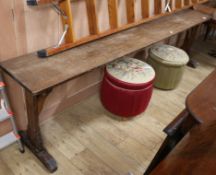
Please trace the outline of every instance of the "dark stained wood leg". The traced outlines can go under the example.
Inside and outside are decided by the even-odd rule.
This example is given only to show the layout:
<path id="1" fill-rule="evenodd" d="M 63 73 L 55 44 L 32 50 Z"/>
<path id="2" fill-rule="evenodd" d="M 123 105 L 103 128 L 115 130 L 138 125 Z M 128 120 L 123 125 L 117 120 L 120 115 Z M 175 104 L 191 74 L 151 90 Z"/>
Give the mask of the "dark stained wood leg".
<path id="1" fill-rule="evenodd" d="M 177 133 L 180 133 L 177 135 L 181 135 L 184 136 L 195 124 L 199 124 L 203 122 L 194 117 L 189 113 L 187 109 L 185 109 L 164 129 L 164 132 L 169 136 L 173 136 Z"/>
<path id="2" fill-rule="evenodd" d="M 57 164 L 55 160 L 48 152 L 45 148 L 43 144 L 43 141 L 41 135 L 39 124 L 39 115 L 42 109 L 45 100 L 49 93 L 49 91 L 47 91 L 39 95 L 35 95 L 27 91 L 25 91 L 26 105 L 27 109 L 28 121 L 28 126 L 27 131 L 20 131 L 20 134 L 23 142 L 32 152 L 43 164 L 51 173 L 57 170 Z"/>
<path id="3" fill-rule="evenodd" d="M 198 31 L 200 26 L 196 26 L 192 28 L 187 31 L 184 43 L 182 48 L 187 52 L 190 57 L 191 57 L 192 53 L 191 55 L 191 48 L 193 44 L 196 39 Z M 198 64 L 197 61 L 196 61 L 192 59 L 191 58 L 188 64 L 189 67 L 196 68 Z"/>
<path id="4" fill-rule="evenodd" d="M 197 119 L 190 115 L 188 111 L 185 109 L 177 116 L 175 120 L 168 125 L 164 130 L 164 131 L 167 135 L 166 139 L 165 140 L 161 146 L 159 150 L 156 154 L 149 166 L 145 172 L 144 175 L 149 175 L 164 158 L 173 150 L 178 143 L 186 134 L 193 126 L 200 123 Z"/>
<path id="5" fill-rule="evenodd" d="M 211 31 L 210 23 L 212 22 L 209 21 L 205 23 L 206 28 L 205 37 L 204 35 L 204 40 L 205 42 L 208 38 L 209 34 Z"/>
<path id="6" fill-rule="evenodd" d="M 171 137 L 167 136 L 165 140 L 161 146 L 159 150 L 156 154 L 152 161 L 145 172 L 144 175 L 149 175 L 156 167 L 168 154 L 175 146 L 177 141 L 175 137 Z"/>

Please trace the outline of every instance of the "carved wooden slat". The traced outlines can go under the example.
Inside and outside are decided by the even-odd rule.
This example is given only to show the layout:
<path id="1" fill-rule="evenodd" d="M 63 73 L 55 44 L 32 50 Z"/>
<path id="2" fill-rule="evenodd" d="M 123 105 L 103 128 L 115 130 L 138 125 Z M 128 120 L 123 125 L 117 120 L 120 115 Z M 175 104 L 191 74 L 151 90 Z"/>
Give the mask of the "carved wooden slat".
<path id="1" fill-rule="evenodd" d="M 176 9 L 178 9 L 182 8 L 182 0 L 176 0 L 175 5 L 176 5 Z"/>
<path id="2" fill-rule="evenodd" d="M 187 6 L 191 4 L 191 0 L 184 0 L 184 6 Z"/>
<path id="3" fill-rule="evenodd" d="M 155 15 L 161 14 L 162 12 L 162 1 L 160 0 L 154 0 L 154 11 Z"/>
<path id="4" fill-rule="evenodd" d="M 197 0 L 191 0 L 193 4 L 194 3 L 197 3 L 199 1 Z"/>
<path id="5" fill-rule="evenodd" d="M 134 6 L 135 6 L 134 2 L 135 4 L 134 0 L 126 0 L 126 4 L 127 14 L 127 19 L 128 23 L 133 23 L 135 20 L 135 14 L 134 9 L 135 11 Z"/>
<path id="6" fill-rule="evenodd" d="M 117 0 L 108 0 L 108 4 L 109 18 L 110 28 L 113 29 L 117 28 L 118 26 L 118 12 L 117 7 L 118 3 L 117 5 Z"/>
<path id="7" fill-rule="evenodd" d="M 143 18 L 148 18 L 149 16 L 149 12 L 150 14 L 149 9 L 150 7 L 149 0 L 141 0 L 142 15 Z"/>
<path id="8" fill-rule="evenodd" d="M 88 19 L 89 27 L 89 31 L 91 35 L 97 34 L 99 33 L 98 24 L 98 20 L 96 12 L 96 4 L 95 0 L 86 0 L 86 4 Z"/>

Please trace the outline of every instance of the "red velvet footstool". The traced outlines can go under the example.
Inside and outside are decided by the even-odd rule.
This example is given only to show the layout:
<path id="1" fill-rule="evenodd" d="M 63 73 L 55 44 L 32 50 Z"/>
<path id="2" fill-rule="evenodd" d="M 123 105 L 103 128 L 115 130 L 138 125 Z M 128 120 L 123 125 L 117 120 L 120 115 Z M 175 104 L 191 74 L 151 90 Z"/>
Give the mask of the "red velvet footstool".
<path id="1" fill-rule="evenodd" d="M 107 65 L 105 69 L 105 73 L 102 84 L 101 89 L 101 101 L 105 108 L 112 113 L 124 117 L 133 117 L 145 111 L 148 105 L 152 95 L 153 87 L 153 82 L 155 77 L 155 73 L 152 67 L 146 63 L 142 61 L 132 58 L 124 58 L 113 62 Z"/>

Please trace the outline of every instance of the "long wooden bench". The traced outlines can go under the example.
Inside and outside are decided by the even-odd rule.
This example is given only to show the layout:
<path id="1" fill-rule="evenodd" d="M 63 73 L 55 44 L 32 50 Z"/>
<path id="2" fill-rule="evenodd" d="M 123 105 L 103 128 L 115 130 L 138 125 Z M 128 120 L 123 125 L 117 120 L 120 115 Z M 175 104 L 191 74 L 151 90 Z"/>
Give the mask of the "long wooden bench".
<path id="1" fill-rule="evenodd" d="M 98 40 L 72 49 L 60 54 L 50 57 L 47 59 L 39 59 L 35 53 L 8 60 L 0 64 L 4 73 L 10 76 L 22 86 L 25 93 L 26 105 L 28 117 L 28 126 L 27 131 L 22 131 L 21 134 L 23 141 L 28 147 L 48 169 L 51 173 L 57 169 L 57 164 L 54 158 L 48 153 L 43 144 L 43 140 L 41 136 L 39 124 L 39 115 L 43 107 L 43 104 L 46 98 L 53 89 L 87 72 L 110 62 L 121 57 L 139 50 L 184 31 L 190 28 L 200 24 L 210 19 L 210 16 L 204 14 L 191 9 L 187 9 L 170 16 L 163 17 L 159 19 L 133 28 Z"/>

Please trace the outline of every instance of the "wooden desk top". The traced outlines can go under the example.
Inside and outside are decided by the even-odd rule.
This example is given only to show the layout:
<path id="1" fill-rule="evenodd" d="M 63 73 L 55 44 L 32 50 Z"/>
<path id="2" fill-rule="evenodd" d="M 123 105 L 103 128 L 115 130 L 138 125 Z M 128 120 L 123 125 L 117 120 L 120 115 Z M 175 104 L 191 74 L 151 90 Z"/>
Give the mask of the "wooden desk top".
<path id="1" fill-rule="evenodd" d="M 207 122 L 211 122 L 212 120 L 216 120 L 216 70 L 215 70 L 197 87 L 191 92 L 187 98 L 186 102 L 186 106 L 189 112 L 198 120 L 205 123 Z"/>
<path id="2" fill-rule="evenodd" d="M 216 133 L 216 121 L 206 124 L 198 125 L 192 129 L 168 155 L 153 171 L 150 175 L 212 175 L 216 174 Z"/>
<path id="3" fill-rule="evenodd" d="M 139 26 L 95 41 L 72 49 L 46 59 L 39 59 L 35 53 L 19 57 L 6 61 L 1 64 L 1 68 L 10 75 L 26 89 L 35 94 L 39 93 L 42 91 L 65 82 L 93 69 L 106 64 L 116 59 L 131 53 L 162 40 L 163 40 L 173 35 L 188 29 L 194 26 L 204 22 L 210 18 L 209 16 L 193 10 L 189 9 L 180 12 Z"/>

